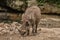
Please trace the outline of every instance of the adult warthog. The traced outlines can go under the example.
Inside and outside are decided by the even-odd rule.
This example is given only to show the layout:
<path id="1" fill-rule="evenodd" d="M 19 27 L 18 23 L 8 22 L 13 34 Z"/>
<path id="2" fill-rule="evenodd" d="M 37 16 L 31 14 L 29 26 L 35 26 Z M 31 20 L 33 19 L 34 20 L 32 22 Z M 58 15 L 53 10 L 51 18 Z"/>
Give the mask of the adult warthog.
<path id="1" fill-rule="evenodd" d="M 22 24 L 21 31 L 20 31 L 22 35 L 29 35 L 30 29 L 32 26 L 32 33 L 34 36 L 37 32 L 37 27 L 40 21 L 41 17 L 41 11 L 39 7 L 37 6 L 32 6 L 28 8 L 27 8 L 25 12 L 22 16 Z"/>

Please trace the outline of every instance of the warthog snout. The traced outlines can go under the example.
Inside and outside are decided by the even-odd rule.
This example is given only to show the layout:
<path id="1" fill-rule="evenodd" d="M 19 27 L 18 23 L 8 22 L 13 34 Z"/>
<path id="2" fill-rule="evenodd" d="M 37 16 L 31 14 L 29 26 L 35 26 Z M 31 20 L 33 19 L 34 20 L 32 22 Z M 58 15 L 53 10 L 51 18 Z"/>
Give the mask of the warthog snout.
<path id="1" fill-rule="evenodd" d="M 21 35 L 25 35 L 26 33 L 26 31 L 24 30 L 22 30 L 20 31 Z"/>

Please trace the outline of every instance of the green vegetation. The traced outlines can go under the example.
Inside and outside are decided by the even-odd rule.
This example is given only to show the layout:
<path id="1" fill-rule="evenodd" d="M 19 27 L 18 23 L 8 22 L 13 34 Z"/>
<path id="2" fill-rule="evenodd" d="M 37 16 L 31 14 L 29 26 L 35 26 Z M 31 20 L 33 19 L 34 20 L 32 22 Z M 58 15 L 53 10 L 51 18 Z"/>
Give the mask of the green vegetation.
<path id="1" fill-rule="evenodd" d="M 39 6 L 40 4 L 41 6 L 45 3 L 47 3 L 51 5 L 56 5 L 54 6 L 60 7 L 60 0 L 36 0 Z"/>

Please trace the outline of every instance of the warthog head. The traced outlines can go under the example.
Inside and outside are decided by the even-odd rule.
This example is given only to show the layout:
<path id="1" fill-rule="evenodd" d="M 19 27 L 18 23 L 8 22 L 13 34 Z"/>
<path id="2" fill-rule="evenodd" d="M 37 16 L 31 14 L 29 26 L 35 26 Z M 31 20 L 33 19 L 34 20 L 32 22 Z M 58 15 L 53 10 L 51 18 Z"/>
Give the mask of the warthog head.
<path id="1" fill-rule="evenodd" d="M 22 25 L 18 30 L 21 35 L 23 35 L 27 32 L 26 31 L 23 27 Z"/>
<path id="2" fill-rule="evenodd" d="M 19 30 L 20 34 L 24 36 L 27 32 L 27 30 L 29 27 L 28 28 L 29 24 L 26 20 L 26 22 L 22 22 L 22 25 Z"/>

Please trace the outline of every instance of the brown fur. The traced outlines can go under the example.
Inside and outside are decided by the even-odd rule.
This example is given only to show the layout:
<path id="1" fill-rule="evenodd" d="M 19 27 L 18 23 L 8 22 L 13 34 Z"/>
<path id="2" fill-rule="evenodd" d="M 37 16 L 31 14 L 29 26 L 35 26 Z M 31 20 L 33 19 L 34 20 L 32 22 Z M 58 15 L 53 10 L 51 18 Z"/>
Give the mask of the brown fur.
<path id="1" fill-rule="evenodd" d="M 22 15 L 22 19 L 23 23 L 22 26 L 22 30 L 26 30 L 27 35 L 29 35 L 29 30 L 31 26 L 32 28 L 32 32 L 33 34 L 37 33 L 37 27 L 39 22 L 41 18 L 41 12 L 40 8 L 36 6 L 32 6 L 32 7 L 27 8 L 26 12 Z"/>

